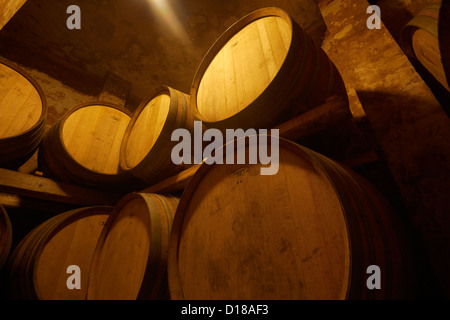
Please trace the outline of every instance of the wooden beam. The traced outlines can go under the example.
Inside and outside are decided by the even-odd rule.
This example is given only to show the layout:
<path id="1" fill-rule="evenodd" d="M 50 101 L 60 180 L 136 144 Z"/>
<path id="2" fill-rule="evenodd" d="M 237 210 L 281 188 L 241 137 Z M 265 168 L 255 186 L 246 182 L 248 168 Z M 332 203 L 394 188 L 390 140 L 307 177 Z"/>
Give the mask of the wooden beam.
<path id="1" fill-rule="evenodd" d="M 450 233 L 449 195 L 450 185 L 450 120 L 431 91 L 420 77 L 386 27 L 381 22 L 381 29 L 368 29 L 366 23 L 369 15 L 365 13 L 370 4 L 364 0 L 319 0 L 319 6 L 333 40 L 332 48 L 327 52 L 339 70 L 345 82 L 355 89 L 377 141 L 393 177 L 400 190 L 410 217 L 416 227 L 436 273 L 441 280 L 442 287 L 450 297 Z"/>
<path id="2" fill-rule="evenodd" d="M 341 98 L 335 96 L 331 98 L 324 104 L 287 121 L 275 127 L 279 132 L 280 137 L 285 139 L 294 141 L 314 134 L 335 125 L 343 122 L 352 118 L 352 115 L 348 106 L 345 101 Z"/>
<path id="3" fill-rule="evenodd" d="M 84 205 L 79 205 L 60 203 L 49 201 L 31 198 L 8 193 L 0 193 L 0 204 L 7 208 L 20 208 L 24 209 L 35 210 L 38 212 L 45 212 L 49 214 L 58 214 L 64 212 L 81 207 L 84 207 Z"/>
<path id="4" fill-rule="evenodd" d="M 200 167 L 202 164 L 197 164 L 185 170 L 184 170 L 179 173 L 160 182 L 141 191 L 143 193 L 170 193 L 180 191 L 184 189 Z"/>
<path id="5" fill-rule="evenodd" d="M 66 183 L 57 182 L 50 179 L 0 168 L 0 192 L 10 194 L 48 201 L 82 206 L 101 205 L 115 205 L 122 196 L 119 194 L 105 193 L 92 189 L 84 188 Z"/>

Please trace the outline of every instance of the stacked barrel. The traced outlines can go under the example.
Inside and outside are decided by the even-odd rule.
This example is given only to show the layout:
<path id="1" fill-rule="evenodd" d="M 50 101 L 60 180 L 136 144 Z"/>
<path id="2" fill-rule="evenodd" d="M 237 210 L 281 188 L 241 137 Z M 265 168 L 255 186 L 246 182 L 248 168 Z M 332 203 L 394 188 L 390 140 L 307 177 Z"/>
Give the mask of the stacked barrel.
<path id="1" fill-rule="evenodd" d="M 193 134 L 195 120 L 201 120 L 205 129 L 269 129 L 324 104 L 330 97 L 337 96 L 347 103 L 346 89 L 338 70 L 329 58 L 285 11 L 277 8 L 262 8 L 244 17 L 223 33 L 208 51 L 195 74 L 189 94 L 168 86 L 159 86 L 150 91 L 132 114 L 122 107 L 95 100 L 72 108 L 47 131 L 39 149 L 39 166 L 46 176 L 92 188 L 124 190 L 123 198 L 113 207 L 88 207 L 61 213 L 37 226 L 15 248 L 8 262 L 11 296 L 17 299 L 92 299 L 96 300 L 163 299 L 355 299 L 403 298 L 407 287 L 405 270 L 410 258 L 407 237 L 400 219 L 383 197 L 366 181 L 351 170 L 326 157 L 288 140 L 279 140 L 278 174 L 260 175 L 263 164 L 202 164 L 182 194 L 161 194 L 145 192 L 135 186 L 151 186 L 188 168 L 189 163 L 173 164 L 170 153 L 175 145 L 170 136 L 178 128 Z M 366 285 L 367 267 L 377 265 L 383 270 L 381 290 L 371 292 Z M 84 276 L 79 290 L 69 290 L 67 266 L 79 266 Z M 40 111 L 27 126 L 39 126 L 44 108 Z M 245 140 L 245 153 L 258 147 Z"/>
<path id="2" fill-rule="evenodd" d="M 47 106 L 45 96 L 41 88 L 29 74 L 17 66 L 3 59 L 0 59 L 0 166 L 14 169 L 19 167 L 31 157 L 38 147 L 44 134 L 46 117 L 47 117 Z"/>
<path id="3" fill-rule="evenodd" d="M 11 299 L 65 300 L 106 299 L 162 299 L 168 297 L 166 269 L 166 255 L 171 225 L 178 199 L 173 197 L 137 193 L 128 195 L 115 207 L 98 206 L 77 209 L 61 213 L 40 224 L 24 237 L 15 248 L 9 259 L 8 268 Z M 76 266 L 80 283 L 78 290 L 70 289 L 68 282 L 71 273 L 70 266 Z M 77 285 L 75 277 L 72 284 Z"/>
<path id="4" fill-rule="evenodd" d="M 426 73 L 435 79 L 446 91 L 450 93 L 450 87 L 448 81 L 448 69 L 446 74 L 444 64 L 446 60 L 441 58 L 448 56 L 448 40 L 449 31 L 443 27 L 439 28 L 439 19 L 443 0 L 434 0 L 426 6 L 414 17 L 406 24 L 402 30 L 401 38 L 403 50 L 407 55 L 416 65 L 420 66 L 419 70 L 422 74 Z"/>
<path id="5" fill-rule="evenodd" d="M 46 134 L 39 150 L 39 164 L 42 170 L 49 176 L 60 180 L 73 182 L 92 187 L 100 187 L 117 186 L 123 183 L 131 181 L 130 176 L 120 170 L 119 163 L 119 155 L 122 139 L 131 118 L 131 113 L 124 108 L 107 103 L 94 101 L 74 107 L 55 123 Z"/>

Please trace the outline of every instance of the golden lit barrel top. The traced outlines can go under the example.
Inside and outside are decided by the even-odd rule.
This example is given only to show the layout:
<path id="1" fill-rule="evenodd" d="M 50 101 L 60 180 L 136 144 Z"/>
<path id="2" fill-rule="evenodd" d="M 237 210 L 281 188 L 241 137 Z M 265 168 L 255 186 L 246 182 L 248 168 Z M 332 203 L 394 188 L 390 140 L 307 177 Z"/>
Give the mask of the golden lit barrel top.
<path id="1" fill-rule="evenodd" d="M 92 171 L 104 174 L 109 174 L 113 175 L 119 173 L 119 161 L 120 149 L 123 137 L 130 120 L 131 116 L 126 110 L 107 105 L 97 104 L 91 104 L 78 107 L 71 111 L 63 118 L 60 126 L 62 143 L 68 154 L 80 165 Z"/>
<path id="2" fill-rule="evenodd" d="M 171 161 L 171 151 L 177 142 L 170 140 L 174 130 L 183 128 L 192 133 L 194 124 L 194 115 L 189 106 L 190 96 L 178 90 L 165 85 L 161 85 L 152 89 L 135 110 L 124 135 L 120 152 L 120 159 L 119 163 L 120 167 L 123 172 L 129 173 L 146 182 L 152 184 L 173 174 L 182 168 Z"/>
<path id="3" fill-rule="evenodd" d="M 198 83 L 195 104 L 200 117 L 210 121 L 219 121 L 234 115 L 244 109 L 263 93 L 277 75 L 288 53 L 292 39 L 292 26 L 290 18 L 281 10 L 273 8 L 267 8 L 256 12 L 242 19 L 228 30 L 217 41 L 207 54 L 200 68 L 206 67 L 204 74 L 199 69 L 193 85 L 194 89 Z"/>
<path id="4" fill-rule="evenodd" d="M 45 113 L 42 94 L 34 81 L 24 72 L 11 66 L 4 60 L 0 58 L 0 139 L 12 137 L 19 135 L 26 132 L 35 126 L 42 118 Z"/>
<path id="5" fill-rule="evenodd" d="M 134 123 L 132 128 L 126 141 L 125 158 L 124 160 L 128 167 L 132 168 L 136 166 L 145 158 L 152 148 L 159 137 L 165 124 L 169 113 L 171 100 L 170 96 L 166 93 L 162 92 L 150 100 L 140 112 Z"/>

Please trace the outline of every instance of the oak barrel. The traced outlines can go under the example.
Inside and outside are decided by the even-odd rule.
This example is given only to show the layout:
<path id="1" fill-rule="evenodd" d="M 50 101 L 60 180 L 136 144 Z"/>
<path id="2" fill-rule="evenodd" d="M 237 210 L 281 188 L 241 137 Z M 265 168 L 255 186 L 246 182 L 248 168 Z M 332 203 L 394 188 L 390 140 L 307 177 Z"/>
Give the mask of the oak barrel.
<path id="1" fill-rule="evenodd" d="M 6 262 L 8 258 L 11 249 L 12 241 L 12 226 L 7 212 L 4 207 L 0 204 L 0 270 L 2 269 Z"/>
<path id="2" fill-rule="evenodd" d="M 171 154 L 172 148 L 179 142 L 171 141 L 172 132 L 176 129 L 182 128 L 192 132 L 194 127 L 194 117 L 189 106 L 189 96 L 182 92 L 167 86 L 158 86 L 151 91 L 148 95 L 140 104 L 134 114 L 125 132 L 120 152 L 120 166 L 123 171 L 131 173 L 140 179 L 148 183 L 156 183 L 181 170 L 183 166 L 175 165 L 171 159 Z"/>
<path id="3" fill-rule="evenodd" d="M 39 166 L 46 175 L 60 180 L 78 183 L 90 187 L 117 188 L 125 187 L 124 182 L 133 182 L 131 175 L 122 171 L 119 165 L 120 149 L 125 131 L 130 121 L 132 115 L 130 111 L 110 103 L 98 101 L 92 101 L 76 106 L 67 112 L 47 132 L 39 149 L 38 160 Z"/>
<path id="4" fill-rule="evenodd" d="M 86 300 L 88 278 L 92 257 L 102 230 L 114 207 L 106 206 L 96 206 L 77 209 L 62 213 L 47 220 L 35 228 L 24 237 L 15 248 L 8 262 L 10 289 L 10 296 L 14 299 L 37 300 Z M 68 289 L 67 281 L 71 274 L 67 272 L 67 267 L 74 265 L 80 268 L 81 289 Z"/>
<path id="5" fill-rule="evenodd" d="M 168 260 L 168 277 L 171 299 L 202 300 L 273 300 L 322 299 L 326 300 L 345 299 L 394 299 L 407 297 L 410 265 L 409 237 L 401 219 L 379 193 L 357 174 L 331 160 L 297 144 L 281 139 L 279 143 L 279 171 L 273 175 L 260 175 L 261 164 L 217 164 L 201 166 L 185 189 L 176 212 L 171 235 Z M 381 290 L 369 290 L 366 284 L 368 279 L 367 268 L 372 265 L 380 266 L 381 273 Z M 250 147 L 247 142 L 246 153 Z"/>
<path id="6" fill-rule="evenodd" d="M 405 26 L 402 30 L 401 39 L 404 52 L 414 61 L 421 65 L 446 89 L 450 91 L 449 83 L 448 83 L 442 62 L 441 51 L 439 44 L 439 32 L 438 28 L 439 20 L 439 14 L 442 2 L 443 1 L 434 1 L 434 3 L 428 5 Z"/>
<path id="7" fill-rule="evenodd" d="M 0 58 L 0 166 L 8 168 L 15 169 L 19 167 L 31 157 L 36 150 L 44 134 L 46 118 L 47 118 L 47 104 L 45 96 L 40 86 L 30 75 L 20 68 L 7 60 Z"/>
<path id="8" fill-rule="evenodd" d="M 141 193 L 131 193 L 126 196 L 117 204 L 111 217 L 107 222 L 100 237 L 98 245 L 95 251 L 89 277 L 88 300 L 134 300 L 167 299 L 168 295 L 166 265 L 168 246 L 173 218 L 179 199 L 175 197 Z"/>
<path id="9" fill-rule="evenodd" d="M 264 8 L 255 11 L 242 18 L 224 32 L 211 47 L 203 59 L 195 74 L 190 91 L 191 106 L 196 113 L 196 118 L 205 122 L 205 126 L 222 129 L 243 128 L 271 128 L 283 121 L 310 109 L 324 102 L 333 93 L 347 98 L 345 86 L 336 67 L 323 50 L 315 44 L 310 36 L 284 11 L 278 8 Z"/>

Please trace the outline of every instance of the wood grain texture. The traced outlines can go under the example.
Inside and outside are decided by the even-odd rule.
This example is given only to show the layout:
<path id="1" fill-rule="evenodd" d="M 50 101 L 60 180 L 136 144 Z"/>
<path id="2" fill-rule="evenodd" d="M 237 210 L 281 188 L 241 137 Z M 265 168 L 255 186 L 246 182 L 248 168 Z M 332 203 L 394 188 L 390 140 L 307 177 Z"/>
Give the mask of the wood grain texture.
<path id="1" fill-rule="evenodd" d="M 403 265 L 402 256 L 396 257 L 400 243 L 385 235 L 384 225 L 378 225 L 378 210 L 385 210 L 384 205 L 371 206 L 371 201 L 377 201 L 377 197 L 368 197 L 364 192 L 364 186 L 351 180 L 348 173 L 330 160 L 319 156 L 307 149 L 286 140 L 280 140 L 280 165 L 278 173 L 271 176 L 260 176 L 260 165 L 202 165 L 185 190 L 177 210 L 172 230 L 168 262 L 169 288 L 173 299 L 326 299 L 365 299 L 402 296 L 389 288 L 375 293 L 368 290 L 365 284 L 367 266 L 371 263 L 379 264 L 387 277 L 397 277 L 403 279 L 401 272 L 390 264 Z M 382 242 L 390 251 L 378 248 Z"/>
<path id="2" fill-rule="evenodd" d="M 422 9 L 402 30 L 402 46 L 405 52 L 410 58 L 419 63 L 446 89 L 450 90 L 446 77 L 441 57 L 439 42 L 439 34 L 438 29 L 439 17 L 439 13 L 441 6 L 441 1 L 435 1 Z"/>
<path id="3" fill-rule="evenodd" d="M 9 261 L 10 282 L 12 298 L 20 299 L 55 300 L 86 300 L 88 278 L 85 273 L 89 274 L 93 254 L 100 234 L 106 221 L 114 208 L 106 207 L 87 207 L 64 212 L 49 219 L 38 226 L 25 236 L 16 247 Z M 66 272 L 69 265 L 78 265 L 81 270 L 81 288 L 77 290 L 68 290 L 66 283 L 67 279 L 70 275 Z"/>
<path id="4" fill-rule="evenodd" d="M 131 113 L 125 109 L 107 102 L 91 101 L 72 108 L 47 131 L 39 150 L 38 158 L 39 168 L 49 177 L 90 187 L 121 188 L 128 188 L 136 182 L 131 175 L 123 172 L 119 167 L 120 150 L 125 132 L 131 118 Z"/>
<path id="5" fill-rule="evenodd" d="M 45 212 L 49 214 L 58 214 L 62 212 L 85 206 L 86 204 L 82 205 L 66 204 L 60 202 L 56 202 L 29 197 L 10 193 L 0 192 L 0 205 L 2 205 L 7 209 L 11 208 L 14 209 L 20 208 L 26 210 L 35 210 L 39 212 Z"/>
<path id="6" fill-rule="evenodd" d="M 99 240 L 99 244 L 95 251 L 89 279 L 88 300 L 124 300 L 147 299 L 168 299 L 166 265 L 168 245 L 173 218 L 179 199 L 173 197 L 139 193 L 133 193 L 124 197 L 116 206 L 113 215 L 107 222 Z"/>
<path id="7" fill-rule="evenodd" d="M 54 202 L 81 206 L 102 205 L 114 205 L 121 197 L 120 193 L 104 192 L 67 183 L 56 182 L 48 178 L 40 177 L 0 168 L 0 191 L 6 193 Z"/>
<path id="8" fill-rule="evenodd" d="M 70 114 L 61 124 L 63 145 L 71 157 L 82 166 L 92 171 L 107 174 L 117 174 L 119 171 L 119 152 L 123 136 L 130 120 L 130 116 L 121 110 L 105 106 L 93 104 L 75 111 Z"/>
<path id="9" fill-rule="evenodd" d="M 17 66 L 4 59 L 0 58 L 0 165 L 4 167 L 17 168 L 27 160 L 31 156 L 38 146 L 44 133 L 44 127 L 47 115 L 47 109 L 46 100 L 42 90 L 35 80 L 30 77 L 27 73 Z"/>
<path id="10" fill-rule="evenodd" d="M 190 107 L 190 96 L 180 91 L 167 86 L 160 86 L 153 89 L 137 108 L 133 115 L 124 135 L 120 153 L 120 167 L 123 171 L 131 174 L 148 184 L 156 183 L 182 170 L 184 165 L 176 165 L 172 162 L 171 155 L 171 151 L 178 141 L 171 141 L 171 137 L 174 130 L 179 129 L 185 129 L 192 134 L 193 132 L 195 116 Z"/>
<path id="11" fill-rule="evenodd" d="M 418 60 L 447 90 L 450 90 L 446 77 L 442 62 L 441 61 L 441 56 L 439 46 L 438 39 L 436 38 L 426 31 L 419 29 L 414 33 L 412 41 L 414 49 L 415 54 Z"/>
<path id="12" fill-rule="evenodd" d="M 17 71 L 3 64 L 0 64 L 0 105 L 2 106 L 0 110 L 0 138 L 5 138 L 17 135 L 28 130 L 36 124 L 40 118 L 43 110 L 42 102 L 39 93 L 29 81 Z"/>
<path id="13" fill-rule="evenodd" d="M 280 17 L 264 17 L 246 26 L 229 40 L 218 53 L 211 62 L 203 76 L 198 90 L 197 103 L 197 108 L 200 114 L 210 121 L 219 121 L 234 115 L 252 103 L 266 88 L 272 82 L 286 58 L 290 44 L 292 33 L 290 25 Z"/>
<path id="14" fill-rule="evenodd" d="M 94 251 L 99 237 L 104 225 L 112 210 L 99 211 L 95 214 L 86 217 L 80 218 L 64 227 L 59 230 L 45 243 L 39 257 L 35 271 L 35 283 L 37 295 L 40 300 L 82 300 L 86 299 L 88 284 L 88 276 Z M 71 265 L 76 265 L 80 267 L 81 275 L 81 290 L 69 290 L 66 284 L 67 278 L 71 275 L 66 272 L 67 267 Z"/>
<path id="15" fill-rule="evenodd" d="M 132 131 L 129 136 L 126 150 L 125 161 L 129 167 L 134 167 L 143 160 L 145 156 L 149 153 L 160 135 L 169 114 L 170 102 L 170 97 L 166 94 L 162 94 L 157 96 L 149 102 L 141 112 L 135 123 Z"/>
<path id="16" fill-rule="evenodd" d="M 211 47 L 203 59 L 194 77 L 190 92 L 192 109 L 196 112 L 196 117 L 204 122 L 206 126 L 224 130 L 234 128 L 270 128 L 291 117 L 297 115 L 322 103 L 329 95 L 334 94 L 346 97 L 345 87 L 336 68 L 326 55 L 285 11 L 277 8 L 265 8 L 255 11 L 240 19 L 222 34 Z"/>

